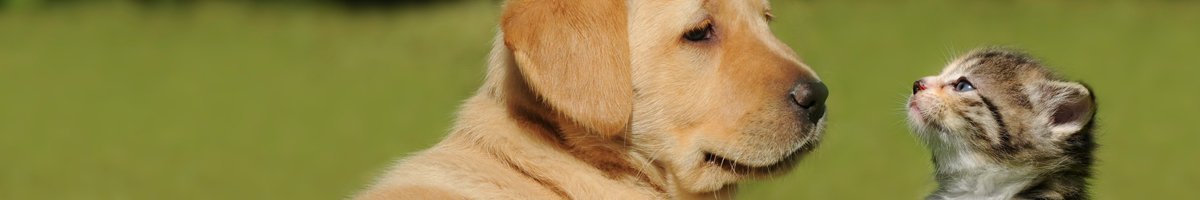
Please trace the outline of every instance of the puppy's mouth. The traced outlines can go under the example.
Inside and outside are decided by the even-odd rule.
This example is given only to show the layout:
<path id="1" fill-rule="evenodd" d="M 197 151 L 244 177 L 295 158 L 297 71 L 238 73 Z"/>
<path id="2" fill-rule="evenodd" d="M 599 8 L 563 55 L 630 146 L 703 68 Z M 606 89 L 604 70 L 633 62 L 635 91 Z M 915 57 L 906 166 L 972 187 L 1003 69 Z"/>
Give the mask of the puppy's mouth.
<path id="1" fill-rule="evenodd" d="M 788 172 L 799 161 L 809 152 L 814 149 L 817 144 L 815 141 L 810 141 L 781 159 L 771 164 L 756 166 L 743 164 L 731 159 L 726 158 L 710 152 L 704 152 L 704 160 L 707 164 L 721 167 L 723 170 L 731 172 L 738 175 L 769 175 Z"/>

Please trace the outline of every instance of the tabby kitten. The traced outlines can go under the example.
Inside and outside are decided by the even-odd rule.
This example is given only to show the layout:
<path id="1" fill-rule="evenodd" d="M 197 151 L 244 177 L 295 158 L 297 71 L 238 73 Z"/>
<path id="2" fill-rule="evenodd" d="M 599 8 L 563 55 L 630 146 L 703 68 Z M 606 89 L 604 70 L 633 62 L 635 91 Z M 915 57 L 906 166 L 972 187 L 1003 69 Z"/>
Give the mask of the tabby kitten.
<path id="1" fill-rule="evenodd" d="M 1067 81 L 1029 56 L 1017 51 L 997 48 L 984 48 L 972 51 L 950 63 L 939 75 L 922 78 L 914 83 L 912 95 L 907 106 L 910 125 L 931 150 L 939 188 L 926 199 L 1087 199 L 1087 180 L 1090 176 L 1095 144 L 1093 140 L 1093 120 L 1096 109 L 1093 93 L 1082 83 Z"/>

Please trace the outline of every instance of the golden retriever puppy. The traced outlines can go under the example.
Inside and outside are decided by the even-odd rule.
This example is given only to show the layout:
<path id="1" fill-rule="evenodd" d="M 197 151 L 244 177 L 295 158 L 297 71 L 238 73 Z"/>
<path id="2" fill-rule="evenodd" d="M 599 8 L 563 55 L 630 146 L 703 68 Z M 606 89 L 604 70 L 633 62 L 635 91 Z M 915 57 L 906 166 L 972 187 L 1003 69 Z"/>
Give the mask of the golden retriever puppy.
<path id="1" fill-rule="evenodd" d="M 814 72 L 769 31 L 770 9 L 767 0 L 511 0 L 505 4 L 496 41 L 490 56 L 487 79 L 481 89 L 462 106 L 450 135 L 433 147 L 404 159 L 355 199 L 731 199 L 738 181 L 754 178 L 768 178 L 788 172 L 801 157 L 816 146 L 824 130 L 825 99 L 829 93 Z"/>

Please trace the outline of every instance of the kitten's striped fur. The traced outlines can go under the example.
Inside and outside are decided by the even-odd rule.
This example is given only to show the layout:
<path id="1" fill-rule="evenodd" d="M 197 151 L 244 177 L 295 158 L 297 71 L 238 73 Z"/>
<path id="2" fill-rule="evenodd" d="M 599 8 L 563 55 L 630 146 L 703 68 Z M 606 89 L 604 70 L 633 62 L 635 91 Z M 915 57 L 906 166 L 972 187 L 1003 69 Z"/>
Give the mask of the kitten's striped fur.
<path id="1" fill-rule="evenodd" d="M 922 78 L 916 82 L 908 106 L 910 124 L 932 151 L 939 189 L 927 199 L 1088 199 L 1087 180 L 1091 174 L 1095 145 L 1092 133 L 1096 105 L 1090 89 L 1083 84 L 1066 80 L 1031 57 L 1018 51 L 999 48 L 983 48 L 972 51 L 950 63 L 939 75 Z"/>

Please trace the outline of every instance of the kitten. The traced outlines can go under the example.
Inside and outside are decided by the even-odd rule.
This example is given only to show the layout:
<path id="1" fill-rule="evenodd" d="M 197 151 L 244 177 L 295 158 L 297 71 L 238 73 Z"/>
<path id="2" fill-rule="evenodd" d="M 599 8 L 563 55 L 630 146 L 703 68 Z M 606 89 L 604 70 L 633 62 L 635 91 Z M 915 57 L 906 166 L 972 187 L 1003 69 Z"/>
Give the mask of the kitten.
<path id="1" fill-rule="evenodd" d="M 1029 56 L 1017 51 L 995 48 L 984 48 L 972 51 L 950 63 L 939 75 L 921 78 L 913 84 L 913 95 L 909 98 L 908 111 L 910 125 L 932 152 L 939 189 L 926 199 L 1088 199 L 1087 180 L 1090 176 L 1095 145 L 1092 132 L 1096 105 L 1090 88 L 1080 83 L 1067 81 Z"/>

